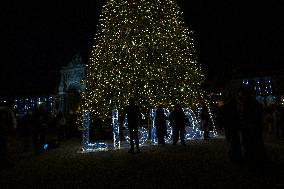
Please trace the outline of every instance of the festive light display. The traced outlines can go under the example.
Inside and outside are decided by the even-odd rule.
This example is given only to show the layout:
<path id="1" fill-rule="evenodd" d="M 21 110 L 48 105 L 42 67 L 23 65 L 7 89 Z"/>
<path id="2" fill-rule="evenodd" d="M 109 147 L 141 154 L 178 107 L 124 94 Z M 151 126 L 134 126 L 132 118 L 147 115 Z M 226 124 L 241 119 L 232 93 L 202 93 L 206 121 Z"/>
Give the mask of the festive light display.
<path id="1" fill-rule="evenodd" d="M 261 103 L 265 103 L 265 102 L 269 104 L 273 104 L 277 101 L 276 100 L 275 96 L 273 96 L 272 86 L 270 77 L 258 77 L 256 78 L 251 78 L 250 80 L 246 79 L 243 80 L 243 85 L 248 85 L 250 82 L 253 86 L 253 88 L 256 95 L 256 99 Z"/>
<path id="2" fill-rule="evenodd" d="M 184 22 L 182 13 L 176 1 L 174 0 L 141 0 L 137 1 L 129 0 L 106 0 L 99 22 L 98 31 L 95 37 L 93 47 L 87 67 L 86 74 L 83 84 L 87 88 L 82 92 L 83 102 L 83 109 L 90 111 L 91 115 L 100 116 L 105 119 L 115 108 L 119 113 L 128 103 L 129 97 L 134 96 L 138 104 L 144 113 L 148 112 L 159 103 L 165 107 L 169 107 L 179 100 L 182 106 L 196 110 L 204 102 L 208 104 L 205 100 L 201 86 L 204 79 L 200 64 L 197 63 L 197 54 L 194 43 L 193 36 L 193 32 L 189 30 Z"/>
<path id="3" fill-rule="evenodd" d="M 45 106 L 49 112 L 52 112 L 53 110 L 53 97 L 49 96 L 50 97 L 44 97 L 30 98 L 16 99 L 14 100 L 13 109 L 17 116 L 22 116 L 28 111 L 32 110 L 36 107 L 37 107 L 41 104 L 45 104 Z"/>
<path id="4" fill-rule="evenodd" d="M 150 112 L 150 118 L 151 132 L 150 130 L 151 136 L 151 142 L 153 143 L 157 143 L 158 141 L 156 134 L 155 120 L 156 114 L 156 109 L 151 109 Z"/>
<path id="5" fill-rule="evenodd" d="M 119 132 L 118 117 L 118 112 L 115 108 L 112 112 L 112 117 L 113 133 L 113 143 L 114 149 L 120 149 L 120 143 Z"/>
<path id="6" fill-rule="evenodd" d="M 185 114 L 188 121 L 186 122 L 189 124 L 188 127 L 186 127 L 185 139 L 187 140 L 198 139 L 202 138 L 202 132 L 204 132 L 200 130 L 200 123 L 197 118 L 197 117 L 193 111 L 188 108 L 184 108 L 183 110 Z"/>
<path id="7" fill-rule="evenodd" d="M 49 146 L 49 144 L 44 144 L 43 147 L 44 150 L 47 150 Z"/>
<path id="8" fill-rule="evenodd" d="M 184 22 L 182 13 L 176 1 L 174 0 L 141 0 L 137 1 L 129 0 L 106 0 L 100 18 L 97 32 L 86 69 L 86 76 L 82 84 L 86 87 L 82 93 L 83 105 L 82 109 L 85 110 L 83 121 L 84 133 L 84 140 L 83 144 L 86 150 L 95 145 L 90 145 L 88 138 L 88 124 L 89 116 L 94 116 L 104 118 L 108 117 L 112 113 L 113 136 L 114 148 L 120 148 L 118 117 L 118 112 L 122 112 L 123 108 L 127 105 L 130 97 L 134 97 L 145 116 L 150 118 L 151 128 L 151 140 L 153 143 L 157 142 L 155 135 L 154 118 L 155 110 L 151 110 L 159 104 L 165 107 L 169 108 L 178 101 L 184 107 L 190 107 L 184 111 L 189 118 L 191 126 L 186 135 L 187 139 L 193 139 L 200 135 L 197 118 L 193 113 L 198 111 L 202 104 L 206 104 L 209 108 L 209 103 L 205 100 L 203 91 L 201 85 L 205 78 L 201 70 L 201 66 L 197 61 L 197 54 L 193 37 L 193 32 L 189 30 Z M 148 138 L 148 132 L 143 126 L 139 131 L 139 140 L 140 146 L 144 144 Z M 129 143 L 129 138 L 127 124 L 127 115 L 122 125 L 125 129 L 124 137 Z M 171 141 L 172 129 L 167 120 L 168 133 L 167 142 Z M 168 109 L 165 109 L 165 114 L 169 114 Z"/>
<path id="9" fill-rule="evenodd" d="M 186 140 L 203 139 L 203 131 L 200 130 L 200 120 L 191 109 L 187 108 L 183 108 L 187 120 L 186 123 L 187 123 L 185 137 Z M 90 115 L 88 111 L 83 111 L 83 152 L 106 151 L 112 149 L 105 143 L 89 143 L 89 129 Z M 112 111 L 113 139 L 113 149 L 120 149 L 121 145 L 120 137 L 119 133 L 120 133 L 118 122 L 118 112 L 116 109 Z M 150 109 L 151 135 L 151 144 L 155 144 L 159 141 L 157 141 L 155 124 L 155 119 L 156 109 Z M 149 131 L 143 127 L 139 127 L 139 145 L 144 145 L 148 139 L 148 135 Z M 166 123 L 167 125 L 167 136 L 165 136 L 165 142 L 170 144 L 172 137 L 173 131 L 169 120 L 167 119 Z M 127 143 L 129 143 L 130 138 L 129 137 L 128 125 L 127 120 L 127 115 L 123 122 L 123 127 L 127 130 L 123 133 Z M 214 126 L 213 129 L 209 134 L 210 137 L 215 137 L 217 134 L 216 129 Z M 169 118 L 170 113 L 168 109 L 164 108 L 164 112 L 167 118 Z M 213 121 L 211 111 L 209 111 L 211 120 Z"/>
<path id="10" fill-rule="evenodd" d="M 186 128 L 185 139 L 187 140 L 202 139 L 203 137 L 203 131 L 200 130 L 200 122 L 198 118 L 192 110 L 188 108 L 183 108 L 186 118 Z M 153 143 L 157 143 L 156 131 L 155 124 L 155 119 L 156 109 L 152 109 L 150 112 L 151 132 L 151 142 Z M 171 141 L 172 135 L 172 128 L 168 119 L 166 123 L 167 125 L 167 135 L 165 138 L 165 142 L 168 143 Z M 215 137 L 217 134 L 216 127 L 215 129 L 214 124 L 211 112 L 209 109 L 209 115 L 213 125 L 213 127 L 212 131 L 209 132 L 209 136 L 211 137 Z M 168 109 L 164 108 L 164 111 L 167 118 L 168 118 L 170 113 Z"/>
<path id="11" fill-rule="evenodd" d="M 90 143 L 89 140 L 89 134 L 90 118 L 89 111 L 83 111 L 83 146 L 82 150 L 86 152 L 93 151 L 107 151 L 108 149 L 108 145 L 105 143 Z"/>

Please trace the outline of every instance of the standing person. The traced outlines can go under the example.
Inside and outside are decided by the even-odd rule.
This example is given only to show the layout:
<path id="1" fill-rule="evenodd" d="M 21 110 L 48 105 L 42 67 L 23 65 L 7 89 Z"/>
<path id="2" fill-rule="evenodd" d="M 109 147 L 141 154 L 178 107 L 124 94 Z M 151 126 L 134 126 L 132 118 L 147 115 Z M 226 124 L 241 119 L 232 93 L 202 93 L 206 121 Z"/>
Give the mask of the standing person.
<path id="1" fill-rule="evenodd" d="M 185 142 L 185 137 L 184 139 L 185 131 L 185 115 L 179 103 L 176 103 L 174 107 L 174 109 L 170 114 L 170 119 L 173 130 L 173 145 L 176 145 L 180 136 L 181 143 L 184 147 L 186 145 Z"/>
<path id="2" fill-rule="evenodd" d="M 203 136 L 204 140 L 208 140 L 209 136 L 209 128 L 210 118 L 207 106 L 205 105 L 203 105 L 202 108 L 200 116 L 201 120 L 201 127 L 203 131 Z"/>
<path id="3" fill-rule="evenodd" d="M 261 104 L 254 97 L 251 90 L 247 87 L 244 86 L 240 88 L 238 93 L 239 97 L 238 106 L 238 111 L 240 116 L 241 134 L 241 138 L 242 146 L 244 149 L 244 156 L 245 160 L 248 165 L 261 165 L 267 158 L 263 140 L 262 132 L 263 128 L 263 109 Z"/>
<path id="4" fill-rule="evenodd" d="M 165 144 L 165 137 L 167 133 L 166 118 L 166 116 L 162 107 L 160 106 L 159 105 L 157 111 L 156 109 L 155 123 L 156 131 L 156 135 L 158 139 L 158 144 Z"/>
<path id="5" fill-rule="evenodd" d="M 225 130 L 224 131 L 226 140 L 228 147 L 228 156 L 231 161 L 237 163 L 241 163 L 241 154 L 240 133 L 240 122 L 239 115 L 237 107 L 237 102 L 234 96 L 230 93 L 227 100 L 226 100 L 224 105 L 220 110 L 220 127 Z"/>
<path id="6" fill-rule="evenodd" d="M 0 106 L 0 170 L 3 169 L 13 167 L 13 163 L 9 161 L 8 156 L 8 140 L 11 135 L 15 132 L 17 123 L 15 116 L 12 110 L 4 103 L 3 102 Z"/>
<path id="7" fill-rule="evenodd" d="M 123 112 L 122 117 L 122 121 L 127 114 L 127 117 L 128 127 L 130 138 L 130 143 L 131 147 L 129 151 L 127 152 L 131 153 L 134 153 L 134 142 L 135 142 L 137 153 L 139 153 L 141 152 L 139 146 L 138 132 L 138 128 L 140 124 L 142 119 L 141 114 L 140 108 L 135 104 L 135 101 L 133 97 L 129 98 L 129 105 L 126 106 Z"/>

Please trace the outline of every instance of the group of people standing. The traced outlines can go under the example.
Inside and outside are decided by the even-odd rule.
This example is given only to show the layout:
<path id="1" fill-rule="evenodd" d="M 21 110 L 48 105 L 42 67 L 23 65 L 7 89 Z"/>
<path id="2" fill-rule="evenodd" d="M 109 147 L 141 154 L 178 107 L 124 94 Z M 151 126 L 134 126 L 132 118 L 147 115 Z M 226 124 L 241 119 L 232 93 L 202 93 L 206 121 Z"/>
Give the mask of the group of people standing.
<path id="1" fill-rule="evenodd" d="M 158 140 L 158 144 L 165 144 L 165 138 L 167 135 L 167 130 L 166 121 L 169 120 L 171 125 L 173 129 L 173 145 L 176 145 L 179 139 L 180 139 L 182 145 L 186 146 L 185 141 L 185 131 L 186 121 L 186 117 L 179 103 L 175 103 L 173 110 L 170 112 L 169 117 L 166 116 L 163 108 L 159 105 L 156 111 L 155 121 L 156 135 Z"/>
<path id="2" fill-rule="evenodd" d="M 221 109 L 220 116 L 220 127 L 224 129 L 226 139 L 228 146 L 228 155 L 230 160 L 234 162 L 241 163 L 245 163 L 249 165 L 258 165 L 262 163 L 267 160 L 267 157 L 264 145 L 262 133 L 263 127 L 263 108 L 261 103 L 257 101 L 251 89 L 245 86 L 241 86 L 236 95 L 231 92 L 227 95 L 227 99 L 224 105 Z"/>
<path id="3" fill-rule="evenodd" d="M 35 154 L 39 154 L 43 152 L 46 148 L 45 144 L 47 144 L 51 147 L 59 147 L 61 140 L 65 139 L 66 131 L 66 121 L 64 116 L 62 112 L 59 112 L 56 116 L 52 116 L 47 110 L 43 104 L 38 107 L 34 108 L 35 109 L 29 111 L 22 116 L 18 118 L 18 132 L 23 144 L 23 148 L 22 152 L 27 152 L 30 147 L 31 139 L 33 145 Z"/>
<path id="4" fill-rule="evenodd" d="M 46 108 L 44 104 L 34 107 L 34 109 L 29 110 L 20 116 L 15 114 L 12 109 L 12 105 L 3 102 L 0 106 L 0 169 L 8 167 L 13 164 L 9 159 L 9 141 L 13 140 L 17 140 L 19 145 L 17 148 L 19 153 L 23 154 L 32 152 L 35 155 L 41 154 L 46 149 L 48 144 L 48 148 L 58 147 L 62 141 L 71 137 L 72 133 L 69 131 L 76 127 L 70 121 L 66 120 L 62 112 L 52 115 Z M 70 125 L 68 128 L 65 126 Z"/>
<path id="5" fill-rule="evenodd" d="M 231 161 L 238 162 L 244 161 L 248 163 L 264 162 L 267 158 L 262 137 L 263 121 L 263 109 L 261 104 L 254 97 L 251 90 L 245 87 L 241 87 L 237 95 L 229 94 L 225 104 L 221 109 L 220 116 L 221 117 L 220 126 L 224 129 L 226 138 L 228 145 L 228 154 Z M 167 119 L 173 128 L 173 145 L 177 145 L 179 138 L 182 145 L 186 146 L 185 138 L 186 117 L 179 103 L 176 103 L 173 109 L 167 117 L 162 106 L 158 106 L 155 117 L 156 136 L 158 140 L 158 144 L 164 145 L 167 134 Z M 21 120 L 20 124 L 24 138 L 23 145 L 25 151 L 30 146 L 27 138 L 29 134 L 29 126 L 33 128 L 32 137 L 35 148 L 35 153 L 42 152 L 49 123 L 48 113 L 44 107 L 41 106 L 33 112 L 28 112 Z M 134 145 L 138 154 L 140 152 L 138 134 L 138 129 L 142 122 L 142 115 L 139 106 L 135 104 L 135 100 L 133 97 L 129 99 L 129 104 L 125 107 L 122 116 L 122 120 L 127 114 L 127 118 L 130 140 L 130 153 L 134 153 Z M 11 132 L 9 128 L 15 128 L 16 122 L 15 118 L 10 110 L 6 108 L 0 108 L 1 124 L 0 130 L 1 164 L 5 164 L 7 151 L 7 137 Z M 65 136 L 64 127 L 66 121 L 62 113 L 59 113 L 54 120 L 56 129 L 58 146 Z M 202 109 L 200 116 L 201 120 L 201 125 L 204 135 L 205 140 L 209 138 L 209 126 L 210 118 L 206 104 Z"/>
<path id="6" fill-rule="evenodd" d="M 166 115 L 162 106 L 160 104 L 156 110 L 155 119 L 156 137 L 157 135 L 158 144 L 165 145 L 165 138 L 167 135 L 167 119 L 172 127 L 173 131 L 173 145 L 177 145 L 179 138 L 182 145 L 186 147 L 185 138 L 186 117 L 182 108 L 178 101 L 174 106 L 168 117 Z M 129 153 L 134 153 L 134 143 L 136 146 L 137 152 L 140 153 L 138 134 L 138 129 L 141 124 L 142 119 L 141 115 L 142 115 L 138 105 L 135 104 L 135 100 L 132 96 L 129 100 L 129 105 L 126 106 L 123 112 L 121 122 L 127 114 L 127 118 L 130 140 L 130 148 Z M 204 106 L 201 112 L 201 117 L 204 133 L 204 139 L 209 139 L 209 127 L 208 129 L 209 121 L 209 116 L 208 109 Z"/>

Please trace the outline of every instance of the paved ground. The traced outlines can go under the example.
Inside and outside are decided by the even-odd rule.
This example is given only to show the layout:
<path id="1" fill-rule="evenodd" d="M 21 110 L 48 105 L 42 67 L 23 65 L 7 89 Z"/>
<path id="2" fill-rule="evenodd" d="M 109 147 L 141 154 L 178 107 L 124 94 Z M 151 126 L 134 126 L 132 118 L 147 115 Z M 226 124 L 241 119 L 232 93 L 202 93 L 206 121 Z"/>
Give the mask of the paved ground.
<path id="1" fill-rule="evenodd" d="M 270 140 L 266 140 L 266 146 L 271 162 L 271 163 L 264 168 L 252 169 L 245 166 L 234 165 L 227 160 L 226 147 L 224 139 L 221 137 L 216 139 L 212 139 L 208 141 L 188 141 L 186 148 L 180 145 L 174 146 L 170 145 L 162 146 L 148 146 L 142 147 L 142 154 L 128 154 L 126 149 L 115 151 L 88 153 L 80 153 L 81 145 L 81 139 L 75 138 L 63 142 L 59 149 L 51 149 L 41 155 L 35 156 L 31 153 L 27 153 L 11 152 L 11 157 L 15 162 L 15 167 L 7 170 L 0 171 L 0 188 L 105 188 L 213 188 L 284 188 L 284 144 Z M 17 142 L 13 145 L 17 146 Z"/>

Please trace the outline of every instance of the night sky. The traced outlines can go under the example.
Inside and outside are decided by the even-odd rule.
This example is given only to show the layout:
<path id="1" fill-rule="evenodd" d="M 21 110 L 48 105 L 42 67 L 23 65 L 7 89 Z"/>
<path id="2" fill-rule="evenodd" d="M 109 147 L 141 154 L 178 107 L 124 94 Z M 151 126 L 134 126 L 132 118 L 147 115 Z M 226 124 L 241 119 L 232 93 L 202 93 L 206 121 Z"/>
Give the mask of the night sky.
<path id="1" fill-rule="evenodd" d="M 1 73 L 0 81 L 1 89 L 0 96 L 18 96 L 48 94 L 55 94 L 60 80 L 60 68 L 67 65 L 77 52 L 86 60 L 93 44 L 93 38 L 96 32 L 96 28 L 103 1 L 99 0 L 69 1 L 62 0 L 57 2 L 45 1 L 32 2 L 22 1 L 14 1 L 2 3 L 0 15 L 3 20 L 1 28 Z M 272 0 L 254 3 L 248 1 L 244 2 L 233 0 L 220 1 L 190 0 L 179 0 L 185 17 L 185 21 L 190 29 L 194 30 L 199 54 L 199 59 L 209 80 L 222 76 L 230 76 L 233 70 L 242 73 L 246 73 L 258 71 L 283 70 L 283 51 L 284 8 L 278 0 Z"/>

